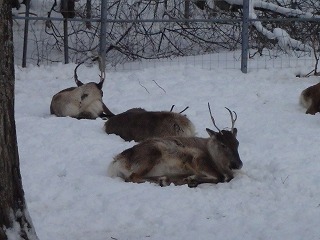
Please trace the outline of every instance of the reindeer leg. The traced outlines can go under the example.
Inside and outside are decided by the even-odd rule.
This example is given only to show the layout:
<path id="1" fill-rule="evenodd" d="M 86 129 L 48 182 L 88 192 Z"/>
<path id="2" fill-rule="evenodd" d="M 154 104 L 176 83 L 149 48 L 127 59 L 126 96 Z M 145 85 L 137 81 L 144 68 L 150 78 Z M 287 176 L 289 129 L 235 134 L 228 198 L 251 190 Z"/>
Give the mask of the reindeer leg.
<path id="1" fill-rule="evenodd" d="M 313 102 L 315 101 L 312 101 L 311 104 L 307 110 L 306 113 L 307 114 L 315 115 L 318 111 L 317 109 L 317 105 Z"/>
<path id="2" fill-rule="evenodd" d="M 125 180 L 128 182 L 141 183 L 151 180 L 151 178 L 148 178 L 144 177 L 151 169 L 152 168 L 147 168 L 135 173 L 133 173 Z"/>
<path id="3" fill-rule="evenodd" d="M 224 181 L 226 182 L 230 182 L 234 177 L 233 172 L 229 169 L 227 170 L 226 170 L 224 175 L 225 177 Z"/>
<path id="4" fill-rule="evenodd" d="M 159 180 L 162 182 L 159 182 L 160 186 L 168 186 L 172 183 L 177 186 L 181 185 L 185 185 L 186 183 L 185 179 L 189 176 L 191 175 L 189 174 L 177 174 L 179 175 L 164 176 L 159 178 Z"/>
<path id="5" fill-rule="evenodd" d="M 231 177 L 230 176 L 229 172 L 233 175 L 231 171 L 224 171 L 216 166 L 211 166 L 205 169 L 199 169 L 199 166 L 206 166 L 206 164 L 202 161 L 204 161 L 202 156 L 200 156 L 195 158 L 189 159 L 191 158 L 184 158 L 187 159 L 184 164 L 185 164 L 185 166 L 192 174 L 183 179 L 184 183 L 184 184 L 188 184 L 189 187 L 197 187 L 199 184 L 204 183 L 212 183 L 216 184 L 220 182 L 224 182 Z"/>
<path id="6" fill-rule="evenodd" d="M 155 183 L 162 187 L 169 186 L 172 182 L 172 181 L 168 176 L 164 176 L 158 177 L 160 176 L 151 177 L 147 177 L 141 178 L 136 175 L 132 176 L 133 174 L 130 177 L 132 182 L 132 179 L 134 179 L 134 181 L 138 183 L 142 183 L 147 181 L 153 183 Z"/>
<path id="7" fill-rule="evenodd" d="M 139 175 L 135 173 L 132 173 L 129 177 L 125 179 L 125 182 L 142 183 L 146 181 Z"/>
<path id="8" fill-rule="evenodd" d="M 143 179 L 146 181 L 150 182 L 155 183 L 162 187 L 167 186 L 169 186 L 171 184 L 170 179 L 166 176 L 154 176 L 150 177 L 144 177 Z"/>
<path id="9" fill-rule="evenodd" d="M 197 157 L 199 158 L 196 158 L 191 161 L 186 162 L 185 165 L 193 174 L 188 176 L 184 179 L 185 183 L 187 183 L 189 187 L 196 187 L 200 184 L 205 183 L 211 183 L 216 184 L 220 182 L 224 182 L 229 181 L 233 178 L 233 174 L 231 170 L 227 169 L 221 169 L 216 166 L 212 166 L 205 169 L 199 170 L 199 166 L 205 166 L 206 164 L 202 162 L 203 158 L 201 157 Z"/>
<path id="10" fill-rule="evenodd" d="M 126 170 L 126 177 L 125 181 L 129 182 L 142 183 L 150 180 L 155 181 L 151 178 L 156 177 L 149 172 L 158 165 L 161 159 L 162 154 L 160 150 L 155 146 L 151 145 L 149 149 L 143 150 L 138 147 L 142 145 L 137 145 L 122 152 L 116 159 L 117 160 L 123 161 L 124 167 Z"/>
<path id="11" fill-rule="evenodd" d="M 155 176 L 146 176 L 154 167 L 156 165 L 152 164 L 146 164 L 144 165 L 142 164 L 139 169 L 138 169 L 130 175 L 126 181 L 138 183 L 142 183 L 147 181 L 152 182 L 158 183 L 160 185 L 159 181 L 159 177 Z"/>
<path id="12" fill-rule="evenodd" d="M 168 186 L 172 183 L 177 186 L 178 185 L 182 185 L 186 184 L 186 183 L 185 179 L 190 175 L 188 174 L 179 174 L 177 175 L 165 176 L 161 176 L 149 177 L 145 178 L 147 181 L 156 183 L 160 185 L 161 187 Z"/>
<path id="13" fill-rule="evenodd" d="M 220 182 L 225 182 L 223 181 L 222 181 L 217 178 L 208 176 L 196 175 L 192 175 L 186 178 L 185 179 L 185 180 L 188 185 L 188 187 L 192 188 L 196 187 L 200 184 L 205 183 L 211 183 L 216 184 Z"/>

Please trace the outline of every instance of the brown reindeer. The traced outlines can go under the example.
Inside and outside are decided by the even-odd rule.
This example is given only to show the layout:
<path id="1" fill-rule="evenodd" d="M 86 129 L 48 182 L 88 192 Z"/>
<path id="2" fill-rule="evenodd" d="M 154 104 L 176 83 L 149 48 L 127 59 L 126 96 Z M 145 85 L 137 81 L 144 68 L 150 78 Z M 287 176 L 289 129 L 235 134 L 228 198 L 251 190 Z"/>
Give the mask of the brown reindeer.
<path id="1" fill-rule="evenodd" d="M 318 112 L 320 112 L 320 83 L 316 84 L 307 88 L 301 92 L 300 99 L 300 103 L 303 107 L 307 108 L 306 114 L 310 114 L 314 115 Z"/>
<path id="2" fill-rule="evenodd" d="M 141 183 L 146 181 L 155 182 L 161 186 L 165 186 L 171 183 L 177 185 L 186 184 L 190 187 L 195 187 L 199 184 L 204 183 L 216 183 L 229 181 L 234 177 L 232 169 L 240 169 L 243 165 L 238 153 L 238 147 L 239 143 L 236 138 L 237 130 L 234 126 L 237 117 L 234 111 L 235 117 L 231 111 L 227 109 L 231 115 L 232 125 L 231 130 L 220 130 L 216 125 L 209 106 L 210 115 L 214 125 L 218 130 L 218 132 L 208 129 L 209 138 L 191 137 L 174 137 L 156 138 L 148 139 L 124 151 L 116 156 L 109 166 L 107 174 L 111 177 L 120 177 L 129 182 Z"/>
<path id="3" fill-rule="evenodd" d="M 111 117 L 107 121 L 104 126 L 106 133 L 119 135 L 123 139 L 126 141 L 130 141 L 133 140 L 137 142 L 150 138 L 155 137 L 180 136 L 182 137 L 193 136 L 195 135 L 194 125 L 192 123 L 186 116 L 181 113 L 184 111 L 177 113 L 170 111 L 147 111 L 141 108 L 134 108 L 127 111 Z"/>
<path id="4" fill-rule="evenodd" d="M 91 82 L 84 84 L 78 79 L 77 72 L 77 68 L 85 62 L 80 62 L 82 63 L 78 64 L 74 71 L 74 76 L 77 87 L 71 87 L 63 90 L 54 95 L 51 102 L 50 109 L 51 114 L 54 114 L 59 117 L 64 117 L 68 116 L 79 119 L 95 119 L 98 117 L 111 117 L 115 115 L 105 106 L 102 100 L 103 94 L 102 89 L 104 81 L 104 72 L 101 71 L 100 82 L 98 83 Z"/>

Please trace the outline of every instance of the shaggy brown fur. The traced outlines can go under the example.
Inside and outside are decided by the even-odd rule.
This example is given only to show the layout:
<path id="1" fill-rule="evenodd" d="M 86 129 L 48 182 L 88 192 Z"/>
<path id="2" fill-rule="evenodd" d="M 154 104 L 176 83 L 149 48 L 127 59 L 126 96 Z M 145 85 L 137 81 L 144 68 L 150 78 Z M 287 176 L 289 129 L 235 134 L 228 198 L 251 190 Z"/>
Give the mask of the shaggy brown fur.
<path id="1" fill-rule="evenodd" d="M 232 132 L 225 130 L 217 132 L 207 129 L 210 138 L 186 137 L 175 137 L 155 138 L 146 140 L 124 151 L 115 157 L 108 170 L 109 177 L 121 177 L 126 181 L 139 183 L 147 181 L 156 182 L 160 185 L 163 186 L 173 183 L 177 185 L 186 184 L 190 187 L 195 187 L 199 184 L 204 183 L 216 183 L 230 181 L 233 177 L 232 169 L 240 169 L 242 166 L 242 162 L 239 156 L 238 151 L 239 142 L 236 138 L 237 130 L 235 127 Z"/>
<path id="2" fill-rule="evenodd" d="M 123 113 L 114 116 L 108 119 L 104 126 L 106 133 L 110 134 L 114 134 L 118 135 L 126 141 L 130 141 L 133 140 L 138 142 L 152 137 L 156 137 L 179 136 L 183 137 L 194 136 L 195 132 L 194 127 L 192 123 L 185 115 L 178 113 L 166 111 L 160 111 L 156 112 L 148 111 L 138 108 L 136 109 L 131 109 Z"/>
<path id="3" fill-rule="evenodd" d="M 311 86 L 302 91 L 300 97 L 300 101 L 301 105 L 307 108 L 306 113 L 306 114 L 310 114 L 314 115 L 318 112 L 320 112 L 320 83 L 317 84 L 312 86 Z"/>

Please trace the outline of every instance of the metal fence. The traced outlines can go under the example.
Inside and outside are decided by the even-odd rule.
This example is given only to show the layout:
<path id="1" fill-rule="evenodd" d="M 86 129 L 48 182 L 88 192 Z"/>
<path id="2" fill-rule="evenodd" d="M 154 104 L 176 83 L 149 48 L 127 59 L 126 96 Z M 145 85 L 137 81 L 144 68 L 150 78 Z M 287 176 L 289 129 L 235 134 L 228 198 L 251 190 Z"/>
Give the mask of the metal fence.
<path id="1" fill-rule="evenodd" d="M 17 55 L 22 53 L 22 57 L 16 57 L 16 59 L 21 59 L 22 66 L 26 67 L 28 61 L 39 65 L 44 63 L 59 62 L 79 61 L 91 55 L 101 55 L 103 66 L 114 61 L 114 66 L 125 61 L 118 58 L 120 57 L 110 51 L 116 49 L 117 53 L 125 55 L 128 57 L 126 61 L 132 61 L 141 59 L 160 59 L 164 57 L 178 57 L 188 55 L 188 50 L 191 55 L 224 52 L 233 52 L 232 58 L 241 64 L 232 66 L 241 68 L 242 72 L 247 73 L 250 58 L 249 53 L 249 49 L 253 47 L 250 43 L 252 37 L 250 29 L 254 22 L 267 22 L 270 24 L 281 21 L 283 24 L 294 23 L 314 23 L 319 24 L 320 19 L 315 17 L 307 18 L 309 17 L 299 18 L 300 17 L 276 19 L 278 18 L 250 19 L 250 8 L 249 4 L 250 0 L 244 0 L 243 5 L 242 16 L 233 18 L 218 18 L 214 17 L 206 18 L 191 18 L 188 15 L 183 18 L 161 17 L 143 18 L 139 17 L 115 18 L 110 12 L 110 5 L 115 2 L 103 0 L 97 1 L 95 11 L 101 14 L 89 18 L 85 15 L 80 18 L 65 18 L 48 14 L 47 16 L 33 16 L 30 12 L 30 0 L 26 0 L 26 5 L 25 14 L 21 16 L 17 14 L 13 16 L 16 23 L 15 39 L 19 40 L 23 39 L 23 45 L 18 40 L 15 44 Z M 155 41 L 152 40 L 144 45 L 137 43 L 130 45 L 133 41 L 149 41 L 150 35 L 142 39 L 130 37 L 133 31 L 139 32 L 140 30 L 136 26 L 143 23 L 146 27 L 161 28 L 161 25 L 155 25 L 156 23 L 163 24 L 178 24 L 180 29 L 173 27 L 171 29 L 165 28 L 165 30 L 170 31 L 171 36 L 174 40 L 178 33 L 180 38 L 175 43 L 162 33 L 156 41 L 165 41 L 162 39 L 167 38 L 166 40 L 177 53 L 171 50 L 165 49 L 162 45 L 150 47 Z M 197 37 L 198 32 L 189 30 L 189 24 L 197 24 L 200 28 L 205 24 L 210 24 L 216 26 L 224 24 L 229 27 L 225 30 L 235 29 L 231 35 L 235 38 L 234 42 L 230 43 L 227 50 L 226 44 L 220 36 L 218 36 L 219 40 L 211 40 L 215 35 L 208 35 L 208 39 L 196 38 L 201 42 L 197 45 L 188 45 L 189 41 L 193 37 Z M 314 61 L 311 51 L 303 51 L 299 50 L 299 54 L 295 57 L 302 61 Z M 122 30 L 121 34 L 109 31 L 113 27 Z M 186 53 L 182 53 L 177 47 L 178 44 L 186 49 Z M 84 24 L 91 27 L 89 31 L 83 31 Z M 198 46 L 204 43 L 207 44 L 204 51 Z M 213 32 L 213 28 L 208 28 L 208 32 L 204 29 L 202 33 Z M 144 48 L 148 49 L 149 55 L 144 55 Z M 150 52 L 157 50 L 157 54 L 151 56 Z M 127 45 L 124 44 L 119 47 L 120 43 L 125 40 Z M 287 53 L 282 51 L 282 55 L 291 56 Z M 54 52 L 54 57 L 49 56 L 50 52 Z M 58 27 L 53 24 L 57 22 L 61 25 Z M 185 33 L 178 32 L 182 29 L 181 24 Z M 315 35 L 318 39 L 314 40 L 319 42 L 319 35 Z M 74 30 L 70 34 L 70 27 Z M 186 3 L 183 8 L 186 12 Z M 144 29 L 145 33 L 150 30 Z M 211 48 L 211 45 L 217 46 Z M 180 1 L 184 3 L 188 1 Z M 116 42 L 112 44 L 111 41 Z"/>

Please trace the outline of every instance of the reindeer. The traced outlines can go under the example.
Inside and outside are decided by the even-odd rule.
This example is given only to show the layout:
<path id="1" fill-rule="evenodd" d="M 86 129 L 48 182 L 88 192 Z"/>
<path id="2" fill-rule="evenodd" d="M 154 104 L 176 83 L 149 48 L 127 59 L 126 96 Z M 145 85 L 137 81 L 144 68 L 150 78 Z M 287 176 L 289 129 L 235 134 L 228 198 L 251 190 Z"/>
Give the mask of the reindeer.
<path id="1" fill-rule="evenodd" d="M 59 117 L 64 117 L 68 116 L 79 119 L 95 119 L 98 117 L 111 117 L 115 115 L 106 107 L 102 100 L 103 94 L 102 89 L 105 77 L 105 73 L 101 70 L 100 81 L 98 84 L 93 82 L 91 82 L 84 84 L 78 79 L 77 72 L 77 68 L 85 62 L 80 62 L 77 66 L 74 71 L 74 77 L 77 87 L 71 87 L 63 90 L 54 95 L 51 102 L 50 109 L 51 114 L 54 114 Z"/>
<path id="2" fill-rule="evenodd" d="M 231 112 L 229 108 L 225 108 L 230 112 L 232 125 L 231 130 L 220 130 L 216 125 L 210 109 L 210 105 L 208 104 L 209 111 L 212 121 L 218 132 L 212 130 L 207 128 L 206 130 L 209 134 L 209 138 L 192 137 L 175 137 L 153 138 L 143 141 L 117 155 L 108 167 L 108 175 L 111 177 L 121 177 L 127 182 L 141 183 L 146 181 L 155 182 L 162 186 L 166 186 L 172 183 L 176 185 L 188 184 L 189 187 L 195 187 L 199 184 L 204 183 L 212 183 L 227 182 L 234 178 L 232 169 L 240 169 L 243 164 L 240 158 L 238 151 L 239 142 L 236 138 L 237 130 L 234 126 L 237 116 L 235 112 Z"/>
<path id="3" fill-rule="evenodd" d="M 306 114 L 310 114 L 314 115 L 318 112 L 320 112 L 320 83 L 317 84 L 312 86 L 311 86 L 302 91 L 300 95 L 300 103 L 303 107 L 307 108 Z"/>
<path id="4" fill-rule="evenodd" d="M 195 136 L 195 129 L 193 124 L 186 116 L 181 113 L 188 108 L 186 108 L 179 113 L 172 112 L 173 106 L 170 111 L 147 111 L 141 108 L 134 108 L 127 111 L 114 116 L 108 119 L 104 126 L 105 133 L 118 135 L 127 142 L 133 140 L 137 142 L 150 138 L 155 137 L 178 136 L 182 137 Z"/>

